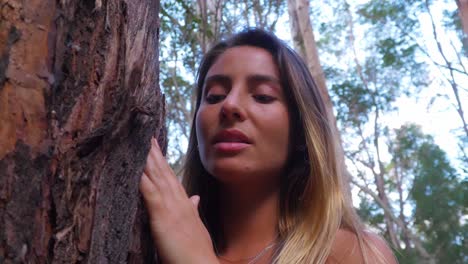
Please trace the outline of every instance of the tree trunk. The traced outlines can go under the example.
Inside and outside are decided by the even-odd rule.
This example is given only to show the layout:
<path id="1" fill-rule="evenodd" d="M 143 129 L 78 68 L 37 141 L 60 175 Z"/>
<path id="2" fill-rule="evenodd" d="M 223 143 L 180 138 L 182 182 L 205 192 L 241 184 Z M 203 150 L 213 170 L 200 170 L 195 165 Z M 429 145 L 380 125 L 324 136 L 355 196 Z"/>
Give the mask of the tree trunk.
<path id="1" fill-rule="evenodd" d="M 463 32 L 464 30 L 465 35 L 468 35 L 468 0 L 456 0 L 457 5 L 458 7 L 458 11 L 462 26 Z"/>
<path id="2" fill-rule="evenodd" d="M 464 48 L 465 56 L 468 56 L 468 0 L 456 0 L 457 5 L 458 9 L 458 14 L 460 18 L 461 22 L 462 29 L 464 33 L 462 39 L 462 43 Z"/>
<path id="3" fill-rule="evenodd" d="M 145 162 L 151 136 L 156 136 L 165 147 L 164 99 L 158 88 L 158 17 L 159 1 L 147 0 L 2 0 L 0 32 L 0 263 L 154 263 L 154 253 L 143 205 L 137 188 Z"/>
<path id="4" fill-rule="evenodd" d="M 328 118 L 332 127 L 337 145 L 336 151 L 337 155 L 338 167 L 345 176 L 350 177 L 345 165 L 344 152 L 339 130 L 338 130 L 333 110 L 333 104 L 329 95 L 323 70 L 320 63 L 316 42 L 314 37 L 312 25 L 309 14 L 309 0 L 288 0 L 288 9 L 292 36 L 295 50 L 299 52 L 304 59 L 324 100 L 329 115 Z M 352 197 L 349 190 L 348 194 L 350 199 Z"/>
<path id="5" fill-rule="evenodd" d="M 220 31 L 222 19 L 223 4 L 224 6 L 223 0 L 197 0 L 196 12 L 201 21 L 200 26 L 200 32 L 197 32 L 196 35 L 201 48 L 202 54 L 206 54 L 211 47 L 219 40 L 220 36 Z"/>

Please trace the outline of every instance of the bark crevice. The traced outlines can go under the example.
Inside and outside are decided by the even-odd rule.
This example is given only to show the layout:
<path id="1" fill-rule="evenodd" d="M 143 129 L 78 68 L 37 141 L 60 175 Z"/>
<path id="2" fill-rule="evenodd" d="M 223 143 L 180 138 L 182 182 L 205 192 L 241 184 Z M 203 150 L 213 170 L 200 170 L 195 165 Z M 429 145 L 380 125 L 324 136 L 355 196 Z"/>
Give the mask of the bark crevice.
<path id="1" fill-rule="evenodd" d="M 0 86 L 0 134 L 8 136 L 0 138 L 0 223 L 0 238 L 0 263 L 30 262 L 35 263 L 146 263 L 155 261 L 154 249 L 138 187 L 152 136 L 157 136 L 162 147 L 166 145 L 164 98 L 158 87 L 158 0 L 112 0 L 80 1 L 30 0 L 28 6 L 18 1 L 9 1 L 13 5 L 6 13 L 6 22 L 0 26 L 0 36 L 9 36 L 9 42 L 0 43 L 0 52 L 5 75 Z"/>

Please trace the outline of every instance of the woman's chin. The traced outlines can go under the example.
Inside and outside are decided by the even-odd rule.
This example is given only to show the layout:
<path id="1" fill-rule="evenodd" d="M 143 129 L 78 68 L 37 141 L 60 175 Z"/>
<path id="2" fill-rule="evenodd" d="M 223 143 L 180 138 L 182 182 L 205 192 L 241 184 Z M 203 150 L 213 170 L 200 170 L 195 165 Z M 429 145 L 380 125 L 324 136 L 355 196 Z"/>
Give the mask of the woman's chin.
<path id="1" fill-rule="evenodd" d="M 241 186 L 250 185 L 256 185 L 260 184 L 269 185 L 270 181 L 271 183 L 275 182 L 274 178 L 277 176 L 272 173 L 267 173 L 261 170 L 254 170 L 248 167 L 216 167 L 211 173 L 216 180 L 223 184 L 234 185 L 243 185 Z"/>
<path id="2" fill-rule="evenodd" d="M 241 157 L 224 157 L 222 158 L 208 160 L 204 165 L 206 170 L 216 179 L 221 183 L 230 184 L 245 184 L 262 182 L 267 181 L 271 181 L 280 175 L 281 169 L 270 165 L 273 164 L 257 162 L 251 158 Z"/>
<path id="3" fill-rule="evenodd" d="M 243 182 L 251 178 L 255 175 L 255 171 L 250 167 L 245 165 L 241 166 L 236 164 L 229 164 L 223 163 L 225 164 L 215 164 L 209 171 L 217 180 L 223 183 L 230 183 Z"/>

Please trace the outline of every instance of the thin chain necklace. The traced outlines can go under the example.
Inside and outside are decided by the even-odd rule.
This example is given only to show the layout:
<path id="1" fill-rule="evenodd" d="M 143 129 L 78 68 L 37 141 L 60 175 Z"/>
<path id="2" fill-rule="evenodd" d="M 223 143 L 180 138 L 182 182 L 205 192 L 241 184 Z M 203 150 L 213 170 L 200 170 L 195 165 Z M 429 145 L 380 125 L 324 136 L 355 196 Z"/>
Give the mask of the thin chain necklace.
<path id="1" fill-rule="evenodd" d="M 267 246 L 254 256 L 242 259 L 236 260 L 232 260 L 225 258 L 220 255 L 218 255 L 219 258 L 230 263 L 237 263 L 246 261 L 250 261 L 246 264 L 253 264 L 257 262 L 267 251 L 274 247 L 277 244 L 276 239 L 271 243 L 267 245 Z"/>

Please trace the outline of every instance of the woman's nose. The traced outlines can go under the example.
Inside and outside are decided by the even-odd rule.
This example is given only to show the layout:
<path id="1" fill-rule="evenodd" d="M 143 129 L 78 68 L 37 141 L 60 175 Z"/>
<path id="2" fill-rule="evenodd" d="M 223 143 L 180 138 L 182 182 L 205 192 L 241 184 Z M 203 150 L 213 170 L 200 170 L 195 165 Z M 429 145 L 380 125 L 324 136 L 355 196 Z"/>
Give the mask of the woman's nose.
<path id="1" fill-rule="evenodd" d="M 221 118 L 224 119 L 232 121 L 241 121 L 245 120 L 245 111 L 242 102 L 242 98 L 237 94 L 229 93 L 231 94 L 228 94 L 223 103 L 221 109 Z"/>

